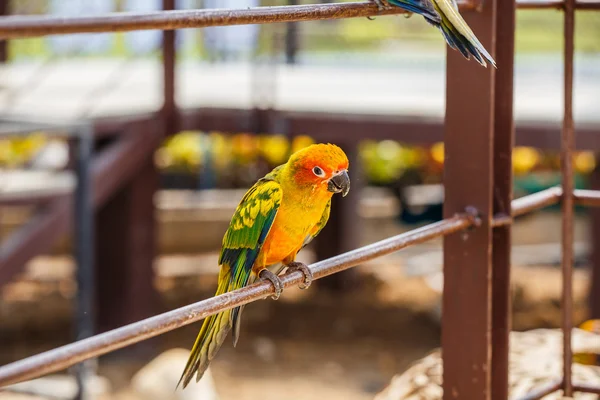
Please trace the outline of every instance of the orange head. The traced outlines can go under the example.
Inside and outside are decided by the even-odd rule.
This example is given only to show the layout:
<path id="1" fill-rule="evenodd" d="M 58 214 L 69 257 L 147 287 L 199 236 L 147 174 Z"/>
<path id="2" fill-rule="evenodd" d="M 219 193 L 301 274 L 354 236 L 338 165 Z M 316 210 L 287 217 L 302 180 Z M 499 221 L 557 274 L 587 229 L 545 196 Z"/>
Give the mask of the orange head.
<path id="1" fill-rule="evenodd" d="M 288 163 L 296 184 L 303 187 L 310 187 L 318 189 L 326 190 L 333 193 L 341 193 L 344 197 L 348 194 L 350 187 L 350 182 L 348 174 L 349 161 L 342 149 L 335 145 L 331 144 L 313 144 L 298 151 L 290 156 Z"/>

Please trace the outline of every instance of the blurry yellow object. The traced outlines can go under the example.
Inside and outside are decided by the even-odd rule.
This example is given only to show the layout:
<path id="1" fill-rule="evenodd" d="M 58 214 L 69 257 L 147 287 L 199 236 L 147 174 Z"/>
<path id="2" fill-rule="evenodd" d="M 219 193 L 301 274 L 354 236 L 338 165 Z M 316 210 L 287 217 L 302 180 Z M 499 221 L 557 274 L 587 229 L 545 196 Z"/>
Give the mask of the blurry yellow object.
<path id="1" fill-rule="evenodd" d="M 201 133 L 192 131 L 184 131 L 169 138 L 165 144 L 163 151 L 157 152 L 157 163 L 164 168 L 177 167 L 181 167 L 193 169 L 198 168 L 202 162 L 202 154 L 200 146 L 200 137 Z"/>
<path id="2" fill-rule="evenodd" d="M 19 166 L 31 160 L 35 155 L 47 142 L 47 137 L 41 132 L 36 132 L 29 135 L 21 137 L 14 137 L 0 140 L 0 165 L 11 167 Z"/>
<path id="3" fill-rule="evenodd" d="M 231 142 L 227 136 L 221 133 L 217 132 L 212 132 L 209 136 L 212 158 L 212 164 L 219 170 L 227 168 L 231 162 L 232 157 L 231 150 Z"/>
<path id="4" fill-rule="evenodd" d="M 241 133 L 233 135 L 232 140 L 232 153 L 235 160 L 240 164 L 246 164 L 253 161 L 258 154 L 259 147 L 257 137 L 251 134 L 245 133 Z"/>
<path id="5" fill-rule="evenodd" d="M 586 365 L 600 365 L 600 354 L 596 354 L 591 352 L 589 353 L 577 353 L 573 354 L 573 362 Z M 579 328 L 586 331 L 598 334 L 598 339 L 600 342 L 600 319 L 591 319 L 593 320 L 588 320 L 581 324 Z"/>
<path id="6" fill-rule="evenodd" d="M 415 165 L 419 158 L 418 153 L 412 149 L 405 147 L 396 141 L 390 140 L 385 140 L 378 142 L 371 140 L 365 140 L 360 143 L 359 148 L 359 154 L 364 165 L 365 173 L 370 181 L 380 184 L 386 184 L 394 181 L 401 177 L 405 170 L 410 167 Z"/>
<path id="7" fill-rule="evenodd" d="M 270 165 L 279 165 L 285 163 L 288 157 L 288 153 L 290 145 L 288 139 L 283 135 L 261 135 L 259 138 L 259 149 L 260 153 L 267 161 Z"/>
<path id="8" fill-rule="evenodd" d="M 587 174 L 591 172 L 595 169 L 596 165 L 595 156 L 593 152 L 589 151 L 584 151 L 576 154 L 574 158 L 574 166 L 576 171 L 582 174 Z"/>
<path id="9" fill-rule="evenodd" d="M 309 136 L 305 135 L 298 135 L 300 136 L 295 136 L 292 141 L 292 146 L 291 153 L 294 153 L 299 150 L 315 143 L 313 139 Z"/>
<path id="10" fill-rule="evenodd" d="M 536 149 L 531 147 L 514 147 L 512 157 L 513 170 L 515 174 L 523 174 L 528 172 L 532 170 L 540 162 L 541 158 L 540 152 Z"/>
<path id="11" fill-rule="evenodd" d="M 439 164 L 443 164 L 444 162 L 444 143 L 442 142 L 438 142 L 431 147 L 430 151 L 431 157 L 432 155 L 433 160 Z"/>

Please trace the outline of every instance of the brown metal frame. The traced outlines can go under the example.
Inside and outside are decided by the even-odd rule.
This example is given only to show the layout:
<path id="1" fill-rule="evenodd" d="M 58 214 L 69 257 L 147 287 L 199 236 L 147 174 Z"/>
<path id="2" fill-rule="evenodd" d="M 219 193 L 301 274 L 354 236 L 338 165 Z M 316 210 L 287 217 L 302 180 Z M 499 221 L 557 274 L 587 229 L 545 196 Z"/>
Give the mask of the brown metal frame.
<path id="1" fill-rule="evenodd" d="M 445 126 L 446 160 L 444 174 L 446 191 L 444 220 L 310 265 L 316 279 L 340 272 L 360 263 L 439 236 L 444 236 L 444 280 L 442 337 L 444 399 L 506 399 L 508 395 L 508 337 L 510 329 L 510 232 L 512 218 L 561 201 L 563 221 L 562 249 L 563 255 L 562 329 L 564 333 L 563 351 L 564 377 L 524 398 L 536 399 L 562 388 L 567 397 L 576 391 L 600 394 L 600 389 L 572 382 L 571 371 L 572 353 L 570 340 L 572 325 L 573 205 L 600 206 L 600 191 L 573 190 L 572 153 L 575 147 L 572 102 L 574 10 L 600 10 L 600 1 L 512 1 L 487 0 L 482 2 L 461 3 L 462 10 L 476 10 L 465 17 L 498 62 L 499 70 L 485 69 L 463 59 L 457 52 L 449 51 L 447 66 L 447 105 Z M 515 141 L 512 102 L 514 42 L 514 17 L 516 8 L 555 8 L 565 10 L 565 109 L 560 143 L 563 186 L 511 201 L 511 151 Z M 359 17 L 401 13 L 394 9 L 380 13 L 373 4 L 366 2 L 253 8 L 246 10 L 198 10 L 119 14 L 68 19 L 45 17 L 0 18 L 0 39 L 52 34 L 157 29 L 170 30 L 184 28 L 255 23 L 290 22 L 323 19 Z M 137 322 L 7 365 L 0 367 L 0 386 L 34 378 L 164 333 L 221 311 L 267 297 L 274 291 L 270 283 L 262 282 Z M 179 117 L 174 98 L 174 34 L 164 33 L 165 84 L 164 132 L 174 132 L 178 123 L 185 126 L 207 117 L 204 110 Z M 93 168 L 118 168 L 119 174 L 104 173 L 95 177 L 95 200 L 99 202 L 118 190 L 123 170 L 133 171 L 136 162 L 122 146 L 96 163 Z M 282 277 L 285 287 L 298 284 L 303 277 L 296 271 Z M 129 145 L 156 147 L 156 143 L 132 134 Z M 270 111 L 248 111 L 247 123 L 251 126 L 257 115 L 264 118 Z M 325 121 L 316 118 L 303 126 L 307 131 Z M 145 192 L 132 189 L 123 205 Z M 294 132 L 293 112 L 286 127 Z M 164 9 L 174 8 L 172 0 L 164 0 Z M 478 182 L 472 188 L 468 182 Z"/>

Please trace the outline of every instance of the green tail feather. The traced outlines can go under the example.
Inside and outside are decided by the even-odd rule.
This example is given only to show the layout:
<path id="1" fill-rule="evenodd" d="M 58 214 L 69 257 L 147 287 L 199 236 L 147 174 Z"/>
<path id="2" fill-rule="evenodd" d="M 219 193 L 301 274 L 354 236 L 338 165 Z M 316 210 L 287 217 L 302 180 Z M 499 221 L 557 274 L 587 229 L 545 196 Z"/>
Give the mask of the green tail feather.
<path id="1" fill-rule="evenodd" d="M 200 380 L 208 367 L 210 362 L 214 357 L 225 340 L 232 327 L 231 316 L 232 310 L 228 310 L 221 313 L 210 316 L 204 320 L 202 327 L 193 346 L 185 368 L 179 381 L 177 387 L 183 382 L 183 389 L 189 384 L 195 373 L 197 382 Z M 219 278 L 219 285 L 215 295 L 224 294 L 229 288 L 229 272 L 224 273 L 222 272 Z M 223 269 L 229 270 L 227 267 Z"/>

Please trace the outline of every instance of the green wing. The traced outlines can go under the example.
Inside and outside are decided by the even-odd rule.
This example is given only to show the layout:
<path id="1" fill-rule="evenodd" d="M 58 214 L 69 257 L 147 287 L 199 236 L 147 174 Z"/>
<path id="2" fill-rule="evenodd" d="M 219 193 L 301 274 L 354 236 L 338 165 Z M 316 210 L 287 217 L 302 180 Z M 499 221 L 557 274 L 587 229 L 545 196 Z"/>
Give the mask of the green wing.
<path id="1" fill-rule="evenodd" d="M 315 226 L 312 231 L 308 234 L 304 241 L 303 246 L 304 247 L 314 239 L 321 231 L 327 223 L 330 215 L 331 203 L 331 198 L 326 206 L 322 215 L 319 221 Z"/>
<path id="2" fill-rule="evenodd" d="M 258 181 L 243 197 L 233 216 L 229 227 L 224 237 L 219 261 L 219 265 L 225 265 L 231 268 L 232 283 L 236 288 L 244 286 L 246 282 L 239 282 L 240 278 L 247 278 L 276 217 L 282 199 L 282 191 L 279 184 L 273 180 L 266 177 Z"/>

